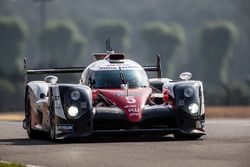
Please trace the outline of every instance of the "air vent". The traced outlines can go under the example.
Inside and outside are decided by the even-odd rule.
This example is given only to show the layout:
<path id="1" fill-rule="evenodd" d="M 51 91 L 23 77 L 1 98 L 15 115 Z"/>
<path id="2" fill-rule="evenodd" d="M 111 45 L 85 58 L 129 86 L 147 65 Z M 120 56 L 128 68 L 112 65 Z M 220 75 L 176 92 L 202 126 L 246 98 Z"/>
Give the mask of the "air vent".
<path id="1" fill-rule="evenodd" d="M 125 55 L 120 53 L 117 53 L 109 55 L 108 59 L 109 58 L 111 60 L 123 60 L 125 56 L 123 56 Z"/>

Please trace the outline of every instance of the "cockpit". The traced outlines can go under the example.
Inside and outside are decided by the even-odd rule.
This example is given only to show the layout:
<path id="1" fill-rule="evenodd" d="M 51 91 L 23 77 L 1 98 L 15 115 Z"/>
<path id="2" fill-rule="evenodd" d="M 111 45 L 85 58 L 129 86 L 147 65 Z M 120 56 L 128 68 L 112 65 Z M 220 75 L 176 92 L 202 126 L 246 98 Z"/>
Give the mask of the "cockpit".
<path id="1" fill-rule="evenodd" d="M 149 85 L 148 78 L 144 70 L 142 69 L 128 69 L 124 70 L 121 69 L 117 70 L 113 70 L 95 71 L 89 70 L 89 71 L 86 77 L 85 84 L 86 85 L 93 89 L 108 89 L 121 88 L 122 83 L 123 84 L 128 84 L 128 87 L 131 88 L 148 87 Z"/>

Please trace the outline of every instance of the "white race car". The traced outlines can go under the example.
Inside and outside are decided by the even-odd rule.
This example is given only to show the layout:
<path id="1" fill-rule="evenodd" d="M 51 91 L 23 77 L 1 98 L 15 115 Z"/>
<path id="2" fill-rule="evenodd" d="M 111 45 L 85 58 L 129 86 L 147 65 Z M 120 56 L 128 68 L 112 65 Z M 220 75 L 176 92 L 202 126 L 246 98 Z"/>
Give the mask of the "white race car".
<path id="1" fill-rule="evenodd" d="M 205 114 L 203 90 L 202 82 L 191 80 L 191 73 L 181 73 L 181 81 L 176 81 L 166 78 L 161 78 L 161 74 L 160 59 L 158 55 L 157 66 L 142 66 L 132 60 L 126 59 L 124 55 L 108 49 L 107 53 L 95 54 L 97 60 L 87 67 L 58 68 L 48 69 L 26 69 L 27 75 L 44 74 L 54 74 L 46 76 L 44 80 L 27 82 L 25 98 L 25 119 L 23 122 L 23 126 L 27 131 L 29 138 L 40 138 L 42 133 L 47 133 L 51 139 L 78 138 L 99 135 L 124 134 L 136 134 L 140 135 L 151 134 L 162 135 L 173 134 L 178 139 L 196 139 L 205 134 Z M 59 73 L 81 73 L 80 83 L 73 84 L 57 83 L 57 78 L 55 75 Z M 154 71 L 158 72 L 158 78 L 148 79 L 146 72 Z"/>

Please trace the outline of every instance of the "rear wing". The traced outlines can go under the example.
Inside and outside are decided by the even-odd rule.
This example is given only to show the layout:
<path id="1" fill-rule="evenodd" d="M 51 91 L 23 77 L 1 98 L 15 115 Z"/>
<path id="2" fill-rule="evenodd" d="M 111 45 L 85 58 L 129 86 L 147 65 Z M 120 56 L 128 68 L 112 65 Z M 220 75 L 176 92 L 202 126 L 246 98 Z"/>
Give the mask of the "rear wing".
<path id="1" fill-rule="evenodd" d="M 27 75 L 42 74 L 57 74 L 74 73 L 82 73 L 85 69 L 87 67 L 71 67 L 53 68 L 26 68 L 26 64 L 27 62 L 25 57 L 24 59 L 24 64 L 25 74 L 25 79 L 27 82 Z M 145 71 L 148 72 L 157 72 L 157 77 L 160 78 L 161 78 L 162 74 L 161 65 L 160 55 L 158 53 L 157 55 L 157 62 L 156 66 L 142 66 Z"/>
<path id="2" fill-rule="evenodd" d="M 162 77 L 162 73 L 161 62 L 160 56 L 161 55 L 157 54 L 157 62 L 156 66 L 143 66 L 143 69 L 148 72 L 157 72 L 157 77 L 160 78 Z"/>

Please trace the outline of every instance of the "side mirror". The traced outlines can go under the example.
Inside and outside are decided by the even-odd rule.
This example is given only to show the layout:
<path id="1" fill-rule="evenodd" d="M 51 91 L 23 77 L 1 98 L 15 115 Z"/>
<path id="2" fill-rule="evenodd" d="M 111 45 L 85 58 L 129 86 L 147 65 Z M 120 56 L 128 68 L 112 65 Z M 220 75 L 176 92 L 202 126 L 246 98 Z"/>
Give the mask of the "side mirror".
<path id="1" fill-rule="evenodd" d="M 184 72 L 179 75 L 180 79 L 185 80 L 186 81 L 191 79 L 192 78 L 192 74 L 189 72 Z"/>
<path id="2" fill-rule="evenodd" d="M 53 84 L 56 84 L 58 80 L 58 77 L 51 75 L 50 76 L 46 76 L 44 80 L 45 80 L 45 82 Z"/>

